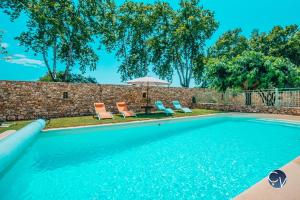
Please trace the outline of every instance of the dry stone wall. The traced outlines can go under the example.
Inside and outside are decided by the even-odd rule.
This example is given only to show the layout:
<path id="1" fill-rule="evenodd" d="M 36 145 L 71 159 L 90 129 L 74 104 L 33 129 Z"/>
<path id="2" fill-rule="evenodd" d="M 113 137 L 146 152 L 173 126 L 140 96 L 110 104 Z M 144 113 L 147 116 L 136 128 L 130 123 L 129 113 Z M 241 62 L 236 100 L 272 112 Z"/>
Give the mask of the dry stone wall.
<path id="1" fill-rule="evenodd" d="M 279 107 L 281 108 L 262 106 L 257 106 L 229 105 L 216 104 L 208 103 L 198 103 L 196 106 L 196 107 L 205 109 L 220 110 L 218 111 L 234 112 L 253 113 L 262 113 L 279 114 L 292 115 L 296 115 L 300 116 L 300 108 L 293 107 L 287 108 L 289 107 Z"/>
<path id="2" fill-rule="evenodd" d="M 13 120 L 34 119 L 40 117 L 49 118 L 53 118 L 71 116 L 77 116 L 90 115 L 94 114 L 93 102 L 105 102 L 107 111 L 117 112 L 116 102 L 123 101 L 128 102 L 129 108 L 137 112 L 142 111 L 141 106 L 145 104 L 145 100 L 143 97 L 143 92 L 146 92 L 146 88 L 136 87 L 138 86 L 114 85 L 86 84 L 54 83 L 37 82 L 0 81 L 0 120 Z M 165 105 L 171 107 L 171 100 L 180 100 L 184 106 L 192 106 L 192 96 L 198 89 L 173 88 L 161 87 L 151 87 L 149 91 L 149 95 L 153 104 L 156 100 L 162 100 Z"/>
<path id="3" fill-rule="evenodd" d="M 94 111 L 93 102 L 105 102 L 107 111 L 117 113 L 116 102 L 123 101 L 127 102 L 129 108 L 137 112 L 144 111 L 140 106 L 145 105 L 145 100 L 143 97 L 143 92 L 146 92 L 146 88 L 136 87 L 137 86 L 115 85 L 85 84 L 53 83 L 37 82 L 3 81 L 0 81 L 0 120 L 4 120 L 9 121 L 13 120 L 34 119 L 42 117 L 45 118 L 51 118 L 75 116 L 93 115 Z M 282 114 L 300 115 L 300 108 L 279 108 L 265 107 L 222 105 L 221 104 L 203 103 L 203 99 L 198 99 L 200 103 L 192 104 L 193 95 L 199 97 L 199 94 L 204 93 L 205 89 L 187 88 L 163 87 L 150 87 L 149 94 L 152 104 L 157 100 L 162 100 L 166 107 L 172 107 L 171 101 L 178 100 L 185 106 L 196 108 L 205 108 L 225 111 L 246 112 L 278 113 Z"/>

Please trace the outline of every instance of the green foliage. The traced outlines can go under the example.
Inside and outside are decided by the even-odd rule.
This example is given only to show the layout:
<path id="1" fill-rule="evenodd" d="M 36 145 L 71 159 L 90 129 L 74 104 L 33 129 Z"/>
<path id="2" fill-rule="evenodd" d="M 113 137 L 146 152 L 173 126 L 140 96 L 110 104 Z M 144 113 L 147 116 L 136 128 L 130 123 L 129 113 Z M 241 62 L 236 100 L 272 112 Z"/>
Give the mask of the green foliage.
<path id="1" fill-rule="evenodd" d="M 282 57 L 290 59 L 291 62 L 300 67 L 300 31 L 298 25 L 291 25 L 284 27 L 279 26 L 275 26 L 269 33 L 259 33 L 257 30 L 253 31 L 252 35 L 248 42 L 251 50 L 261 52 L 266 55 L 277 57 Z"/>
<path id="2" fill-rule="evenodd" d="M 213 46 L 208 49 L 208 57 L 218 58 L 222 58 L 222 57 L 230 59 L 235 57 L 241 54 L 246 50 L 250 48 L 248 48 L 248 43 L 247 38 L 241 35 L 242 30 L 240 29 L 235 29 L 224 33 L 217 41 Z"/>
<path id="3" fill-rule="evenodd" d="M 151 35 L 152 29 L 152 20 L 151 22 L 152 7 L 150 4 L 136 3 L 129 1 L 122 4 L 118 9 L 117 14 L 117 20 L 115 24 L 115 28 L 117 31 L 116 40 L 114 44 L 113 43 L 113 48 L 116 49 L 116 55 L 121 62 L 119 69 L 120 74 L 123 81 L 137 77 L 145 76 L 148 72 L 148 68 L 150 63 L 150 59 L 148 51 L 147 41 Z"/>
<path id="4" fill-rule="evenodd" d="M 59 0 L 55 1 L 49 0 L 28 0 L 16 1 L 1 1 L 0 6 L 6 13 L 10 15 L 12 20 L 16 19 L 23 12 L 28 16 L 27 25 L 27 30 L 22 32 L 16 39 L 19 40 L 20 44 L 36 54 L 42 55 L 49 74 L 52 80 L 56 82 L 57 70 L 57 62 L 64 64 L 64 76 L 63 80 L 67 80 L 70 72 L 73 68 L 78 66 L 80 70 L 84 73 L 86 69 L 95 70 L 98 57 L 91 45 L 96 38 L 103 38 L 103 33 L 107 32 L 106 28 L 112 20 L 104 18 L 107 16 L 106 8 L 110 5 L 109 9 L 114 9 L 110 0 L 105 1 L 97 0 L 88 0 L 76 2 L 72 0 Z"/>
<path id="5" fill-rule="evenodd" d="M 260 52 L 267 56 L 282 57 L 289 59 L 293 63 L 298 66 L 300 65 L 300 31 L 297 25 L 291 25 L 286 27 L 276 26 L 268 33 L 264 32 L 260 33 L 258 30 L 254 30 L 250 38 L 248 39 L 241 35 L 241 29 L 235 29 L 227 32 L 222 35 L 216 42 L 213 46 L 208 49 L 208 57 L 211 58 L 222 58 L 222 57 L 230 59 L 242 54 L 245 51 L 253 51 Z"/>
<path id="6" fill-rule="evenodd" d="M 174 50 L 169 45 L 172 43 L 171 38 L 172 23 L 175 13 L 168 3 L 159 2 L 154 5 L 153 9 L 152 20 L 153 20 L 152 25 L 153 31 L 152 29 L 152 34 L 148 41 L 149 51 L 151 62 L 153 65 L 152 71 L 156 74 L 161 78 L 166 79 L 171 83 L 173 76 L 173 72 L 171 55 Z"/>
<path id="7" fill-rule="evenodd" d="M 87 67 L 93 70 L 96 68 L 96 63 L 98 60 L 98 56 L 94 51 L 90 44 L 93 40 L 93 35 L 90 26 L 86 26 L 85 18 L 82 15 L 84 9 L 80 3 L 76 4 L 70 0 L 64 0 L 54 1 L 46 0 L 37 2 L 31 1 L 24 10 L 27 14 L 29 16 L 27 24 L 27 30 L 21 33 L 21 35 L 17 38 L 21 45 L 25 46 L 27 50 L 31 50 L 38 54 L 42 55 L 49 74 L 51 75 L 52 80 L 56 81 L 56 62 L 59 61 L 65 63 L 64 80 L 66 80 L 69 73 L 74 66 L 79 65 L 80 70 L 84 73 Z M 51 56 L 53 60 L 52 67 L 49 61 L 49 56 Z"/>
<path id="8" fill-rule="evenodd" d="M 256 89 L 267 89 L 277 87 L 296 87 L 300 86 L 299 82 L 300 76 L 299 64 L 300 50 L 300 32 L 298 26 L 294 25 L 284 27 L 276 26 L 268 33 L 260 33 L 256 30 L 254 30 L 250 38 L 248 39 L 240 35 L 241 31 L 240 29 L 229 31 L 222 35 L 212 47 L 208 51 L 208 58 L 206 64 L 205 74 L 207 75 L 208 81 L 210 85 L 224 91 L 228 88 L 249 90 Z"/>
<path id="9" fill-rule="evenodd" d="M 108 49 L 107 50 L 111 51 L 113 47 L 113 45 L 117 38 L 116 29 L 117 12 L 117 7 L 113 0 L 83 0 L 85 1 L 80 1 L 80 4 L 82 8 L 81 12 L 83 17 L 85 18 L 85 25 L 89 27 L 93 34 L 96 38 L 100 39 L 100 48 L 104 46 Z"/>
<path id="10" fill-rule="evenodd" d="M 292 63 L 287 59 L 270 56 L 265 56 L 263 53 L 251 51 L 245 51 L 240 55 L 232 59 L 211 59 L 207 64 L 207 70 L 208 76 L 211 82 L 212 86 L 224 91 L 228 88 L 247 90 L 262 89 L 266 89 L 278 87 L 280 88 L 287 87 L 291 87 L 300 86 L 300 72 L 297 68 L 297 66 Z"/>
<path id="11" fill-rule="evenodd" d="M 117 52 L 117 56 L 122 62 L 119 68 L 123 81 L 137 77 L 145 76 L 149 71 L 150 66 L 152 66 L 152 70 L 161 78 L 171 81 L 173 76 L 173 71 L 176 71 L 179 77 L 181 85 L 188 88 L 192 77 L 199 79 L 199 74 L 202 74 L 203 68 L 203 58 L 205 42 L 214 32 L 218 25 L 214 18 L 214 14 L 198 5 L 199 1 L 195 0 L 181 0 L 179 10 L 173 10 L 168 3 L 158 2 L 154 4 L 135 3 L 130 1 L 123 4 L 118 10 L 117 23 L 116 22 L 117 37 L 114 46 Z"/>
<path id="12" fill-rule="evenodd" d="M 163 5 L 163 10 L 161 5 L 157 4 L 158 5 L 154 8 L 159 10 L 161 14 L 158 18 L 158 22 L 154 23 L 159 26 L 155 32 L 154 31 L 156 37 L 153 37 L 151 43 L 151 49 L 153 52 L 153 65 L 155 66 L 154 71 L 155 72 L 162 77 L 166 77 L 170 78 L 174 69 L 176 71 L 180 81 L 180 84 L 184 87 L 188 87 L 193 76 L 196 81 L 200 81 L 202 76 L 203 69 L 204 51 L 205 41 L 210 38 L 217 28 L 218 24 L 214 18 L 214 14 L 210 11 L 205 9 L 199 5 L 199 1 L 195 0 L 182 0 L 180 3 L 180 7 L 178 10 L 174 11 Z"/>
<path id="13" fill-rule="evenodd" d="M 29 5 L 31 1 L 29 0 L 1 0 L 0 5 L 0 9 L 1 9 L 7 14 L 10 16 L 12 21 L 19 17 L 22 11 Z"/>
<path id="14" fill-rule="evenodd" d="M 97 81 L 95 78 L 88 76 L 90 77 L 86 77 L 81 74 L 78 74 L 70 73 L 66 80 L 65 78 L 64 80 L 64 72 L 57 72 L 56 82 L 63 82 L 80 83 L 97 83 Z M 53 81 L 50 74 L 48 72 L 47 74 L 40 78 L 39 81 L 44 82 L 53 82 Z"/>
<path id="15" fill-rule="evenodd" d="M 4 31 L 0 30 L 0 55 L 6 55 L 7 53 L 7 48 L 4 44 L 3 46 L 3 32 Z"/>

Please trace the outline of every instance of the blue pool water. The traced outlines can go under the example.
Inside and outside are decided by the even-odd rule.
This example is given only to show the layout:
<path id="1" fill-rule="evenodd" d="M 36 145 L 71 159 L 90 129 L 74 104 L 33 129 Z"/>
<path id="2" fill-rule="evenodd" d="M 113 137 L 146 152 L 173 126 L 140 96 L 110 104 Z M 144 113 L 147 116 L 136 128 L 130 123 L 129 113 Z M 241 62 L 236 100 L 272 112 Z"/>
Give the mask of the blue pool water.
<path id="1" fill-rule="evenodd" d="M 222 116 L 184 120 L 169 121 L 106 127 L 98 127 L 51 131 L 42 134 L 27 148 L 25 152 L 5 173 L 0 176 L 0 200 L 36 199 L 40 200 L 57 199 L 159 199 L 230 199 L 249 187 L 267 175 L 271 171 L 280 167 L 300 155 L 300 125 L 272 122 L 251 118 L 226 117 Z"/>

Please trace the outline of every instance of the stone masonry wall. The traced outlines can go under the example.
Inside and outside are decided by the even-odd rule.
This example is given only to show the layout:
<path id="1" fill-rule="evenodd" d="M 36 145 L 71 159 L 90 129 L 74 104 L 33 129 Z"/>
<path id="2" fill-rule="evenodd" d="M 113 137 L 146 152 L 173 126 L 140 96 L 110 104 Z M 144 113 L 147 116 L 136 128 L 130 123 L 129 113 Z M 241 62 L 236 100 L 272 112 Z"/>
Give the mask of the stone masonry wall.
<path id="1" fill-rule="evenodd" d="M 198 108 L 208 109 L 217 110 L 229 112 L 234 112 L 253 113 L 264 113 L 277 114 L 296 115 L 300 115 L 300 108 L 291 108 L 283 107 L 279 108 L 262 106 L 258 107 L 259 106 L 251 106 L 231 105 L 213 104 L 209 103 L 200 103 L 195 106 Z"/>
<path id="2" fill-rule="evenodd" d="M 129 108 L 137 112 L 142 111 L 141 106 L 145 104 L 145 100 L 143 98 L 143 92 L 146 92 L 146 88 L 136 87 L 138 86 L 114 85 L 86 84 L 52 83 L 37 82 L 0 81 L 0 120 L 13 120 L 34 119 L 39 117 L 52 118 L 70 116 L 77 116 L 90 115 L 94 114 L 93 102 L 105 102 L 107 111 L 117 112 L 116 102 L 124 101 L 128 104 Z M 162 100 L 166 107 L 171 107 L 171 100 L 180 100 L 183 105 L 191 107 L 192 99 L 193 94 L 200 89 L 171 88 L 163 87 L 151 87 L 149 91 L 149 96 L 153 104 L 156 100 Z M 63 98 L 64 92 L 68 92 L 68 98 Z"/>
<path id="3" fill-rule="evenodd" d="M 0 120 L 4 120 L 9 121 L 13 120 L 34 119 L 41 117 L 46 118 L 53 118 L 71 116 L 94 115 L 94 102 L 105 102 L 107 111 L 117 113 L 116 102 L 123 101 L 127 102 L 129 108 L 137 112 L 142 111 L 141 106 L 145 104 L 142 92 L 146 92 L 146 88 L 136 87 L 137 86 L 115 85 L 85 84 L 53 83 L 38 82 L 0 81 Z M 192 104 L 192 97 L 204 92 L 206 90 L 193 88 L 191 89 L 170 87 L 150 87 L 149 94 L 152 104 L 157 100 L 162 100 L 166 107 L 172 107 L 171 101 L 175 100 L 179 100 L 183 106 L 212 109 L 225 111 L 248 112 L 278 113 L 283 114 L 300 115 L 300 108 L 281 108 L 279 109 L 267 107 L 239 106 L 232 106 L 216 104 Z M 67 91 L 68 98 L 62 98 Z"/>

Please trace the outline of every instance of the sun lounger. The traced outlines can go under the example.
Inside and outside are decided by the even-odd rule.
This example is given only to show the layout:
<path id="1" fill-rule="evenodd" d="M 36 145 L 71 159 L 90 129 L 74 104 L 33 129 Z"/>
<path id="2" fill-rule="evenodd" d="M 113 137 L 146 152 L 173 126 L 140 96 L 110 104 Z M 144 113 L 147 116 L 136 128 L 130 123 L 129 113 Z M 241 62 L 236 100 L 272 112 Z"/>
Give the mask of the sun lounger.
<path id="1" fill-rule="evenodd" d="M 116 104 L 119 112 L 123 115 L 124 119 L 126 117 L 134 117 L 132 116 L 136 117 L 136 114 L 132 111 L 128 110 L 127 104 L 124 102 L 117 102 Z"/>
<path id="2" fill-rule="evenodd" d="M 97 115 L 98 119 L 113 119 L 113 117 L 112 113 L 106 111 L 105 104 L 103 103 L 94 103 L 95 111 Z"/>
<path id="3" fill-rule="evenodd" d="M 155 104 L 155 108 L 156 106 L 157 110 L 163 111 L 165 114 L 170 115 L 168 114 L 173 115 L 174 113 L 174 111 L 170 108 L 166 108 L 161 101 L 156 101 Z"/>
<path id="4" fill-rule="evenodd" d="M 192 112 L 189 108 L 185 107 L 182 107 L 179 101 L 172 101 L 173 105 L 176 110 L 179 110 L 185 113 L 192 113 Z"/>

